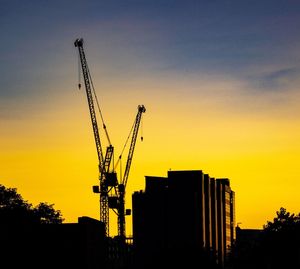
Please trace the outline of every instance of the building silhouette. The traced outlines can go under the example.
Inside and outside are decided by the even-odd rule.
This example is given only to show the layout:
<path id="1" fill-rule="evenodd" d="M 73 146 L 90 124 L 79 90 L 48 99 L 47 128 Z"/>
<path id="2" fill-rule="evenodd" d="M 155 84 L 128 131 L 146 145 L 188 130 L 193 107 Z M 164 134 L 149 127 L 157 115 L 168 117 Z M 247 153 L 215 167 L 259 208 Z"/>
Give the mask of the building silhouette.
<path id="1" fill-rule="evenodd" d="M 200 170 L 194 170 L 190 171 L 169 171 L 167 177 L 160 177 L 146 176 L 145 190 L 133 193 L 132 198 L 133 220 L 133 238 L 136 261 L 142 267 L 146 268 L 151 263 L 155 263 L 155 260 L 165 255 L 169 255 L 169 261 L 173 259 L 175 264 L 196 260 L 201 263 L 201 257 L 203 257 L 203 262 L 208 260 L 217 263 L 221 268 L 225 264 L 235 239 L 235 193 L 231 190 L 229 179 L 225 178 L 215 179 L 204 173 Z"/>
<path id="2" fill-rule="evenodd" d="M 21 268 L 42 269 L 83 268 L 87 269 L 96 268 L 108 268 L 108 251 L 107 242 L 105 235 L 104 224 L 97 220 L 85 216 L 78 218 L 78 223 L 52 224 L 25 224 L 21 223 L 3 224 L 3 221 L 0 221 L 0 268 L 10 268 L 14 269 Z"/>
<path id="3" fill-rule="evenodd" d="M 203 269 L 224 267 L 235 239 L 235 222 L 234 193 L 231 189 L 229 179 L 215 179 L 199 170 L 191 171 L 169 171 L 167 177 L 146 176 L 145 190 L 132 193 L 133 246 L 119 237 L 111 238 L 105 236 L 105 227 L 103 222 L 87 217 L 78 217 L 78 223 L 48 224 L 42 224 L 27 222 L 9 222 L 4 219 L 0 219 L 0 268 L 86 268 L 120 269 L 135 268 L 144 269 L 157 267 L 176 268 L 192 268 L 198 265 Z"/>

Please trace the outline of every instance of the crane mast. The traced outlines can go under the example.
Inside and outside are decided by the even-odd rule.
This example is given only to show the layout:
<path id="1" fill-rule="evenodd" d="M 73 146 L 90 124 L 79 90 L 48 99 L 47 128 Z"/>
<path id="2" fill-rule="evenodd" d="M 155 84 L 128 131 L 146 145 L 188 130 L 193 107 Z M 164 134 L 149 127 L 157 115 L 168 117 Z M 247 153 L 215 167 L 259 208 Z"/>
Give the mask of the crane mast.
<path id="1" fill-rule="evenodd" d="M 87 99 L 90 113 L 95 142 L 97 151 L 98 161 L 99 177 L 99 181 L 100 205 L 100 221 L 104 222 L 105 228 L 105 232 L 108 237 L 109 235 L 109 218 L 108 195 L 108 187 L 106 183 L 106 179 L 109 169 L 113 154 L 113 148 L 110 144 L 106 149 L 105 159 L 103 158 L 103 154 L 98 127 L 95 110 L 93 99 L 90 77 L 90 75 L 83 47 L 83 39 L 81 38 L 75 40 L 74 45 L 78 48 L 79 54 L 82 70 L 85 86 Z"/>

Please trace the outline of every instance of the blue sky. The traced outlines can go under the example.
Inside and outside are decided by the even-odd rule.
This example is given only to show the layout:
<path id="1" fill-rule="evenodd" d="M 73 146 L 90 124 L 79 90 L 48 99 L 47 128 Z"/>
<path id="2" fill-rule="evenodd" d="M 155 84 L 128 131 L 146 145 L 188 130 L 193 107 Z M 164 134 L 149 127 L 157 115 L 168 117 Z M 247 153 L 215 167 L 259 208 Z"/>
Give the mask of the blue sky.
<path id="1" fill-rule="evenodd" d="M 299 40 L 298 29 L 300 18 L 300 4 L 296 1 L 170 1 L 166 0 L 156 1 L 5 1 L 1 0 L 0 29 L 2 34 L 1 67 L 2 78 L 1 97 L 16 97 L 31 94 L 38 95 L 28 84 L 28 90 L 20 89 L 20 81 L 26 85 L 35 75 L 37 84 L 45 76 L 57 80 L 58 73 L 67 72 L 59 69 L 70 54 L 72 42 L 77 37 L 84 37 L 93 54 L 96 49 L 113 77 L 124 76 L 126 72 L 138 75 L 143 70 L 153 73 L 183 72 L 197 74 L 223 74 L 249 81 L 260 82 L 261 89 L 268 88 L 282 78 L 295 76 L 299 71 Z M 43 75 L 39 72 L 41 64 L 44 66 Z"/>

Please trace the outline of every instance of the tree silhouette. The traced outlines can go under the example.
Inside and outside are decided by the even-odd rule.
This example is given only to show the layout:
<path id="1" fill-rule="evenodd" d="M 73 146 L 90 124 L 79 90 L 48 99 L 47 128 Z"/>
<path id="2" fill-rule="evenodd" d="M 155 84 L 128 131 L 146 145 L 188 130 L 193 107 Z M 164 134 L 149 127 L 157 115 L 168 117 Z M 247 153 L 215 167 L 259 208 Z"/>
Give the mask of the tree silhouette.
<path id="1" fill-rule="evenodd" d="M 262 235 L 261 249 L 263 250 L 262 254 L 265 254 L 264 261 L 265 264 L 274 268 L 281 268 L 285 267 L 290 268 L 300 268 L 300 258 L 299 260 L 300 248 L 299 244 L 300 238 L 300 214 L 297 215 L 289 213 L 283 206 L 280 210 L 276 212 L 277 216 L 272 221 L 268 221 L 264 228 Z"/>
<path id="2" fill-rule="evenodd" d="M 273 219 L 273 222 L 269 221 L 268 221 L 266 225 L 262 226 L 264 227 L 264 231 L 270 233 L 275 233 L 287 231 L 293 231 L 298 228 L 299 228 L 300 222 L 300 213 L 297 215 L 289 213 L 285 208 L 281 207 L 279 211 L 276 212 L 277 216 Z"/>
<path id="3" fill-rule="evenodd" d="M 285 208 L 281 207 L 276 213 L 276 215 L 273 220 L 266 223 L 260 233 L 256 233 L 257 237 L 248 238 L 246 242 L 239 241 L 238 234 L 243 234 L 243 230 L 239 228 L 237 230 L 237 243 L 234 250 L 234 254 L 235 254 L 232 267 L 237 269 L 241 268 L 245 269 L 252 268 L 270 268 L 274 269 L 285 268 L 300 268 L 300 214 L 295 215 L 290 213 Z"/>
<path id="4" fill-rule="evenodd" d="M 62 223 L 64 219 L 63 219 L 60 211 L 54 209 L 53 204 L 49 204 L 44 202 L 39 203 L 37 206 L 33 207 L 31 204 L 24 200 L 22 196 L 18 193 L 16 188 L 7 188 L 0 184 L 0 223 L 7 224 L 31 224 L 35 223 L 42 224 L 58 224 Z"/>
<path id="5" fill-rule="evenodd" d="M 61 212 L 58 210 L 56 210 L 53 208 L 54 204 L 50 204 L 42 202 L 41 201 L 33 210 L 35 215 L 39 220 L 41 224 L 61 224 L 63 220 L 61 216 Z"/>

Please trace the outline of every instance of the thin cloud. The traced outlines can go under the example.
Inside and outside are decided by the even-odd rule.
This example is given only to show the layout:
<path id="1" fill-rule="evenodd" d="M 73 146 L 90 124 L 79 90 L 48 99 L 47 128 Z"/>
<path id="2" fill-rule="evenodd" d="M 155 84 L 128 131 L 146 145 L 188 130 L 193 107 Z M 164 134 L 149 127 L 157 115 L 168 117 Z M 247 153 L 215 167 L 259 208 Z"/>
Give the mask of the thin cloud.
<path id="1" fill-rule="evenodd" d="M 264 89 L 271 90 L 285 90 L 289 89 L 289 85 L 293 82 L 299 77 L 300 73 L 298 68 L 285 68 L 283 69 L 277 70 L 268 74 L 267 74 L 260 79 L 260 84 Z"/>
<path id="2" fill-rule="evenodd" d="M 248 77 L 249 84 L 253 87 L 254 93 L 259 94 L 259 92 L 263 94 L 266 93 L 271 94 L 280 93 L 285 94 L 283 93 L 290 94 L 296 91 L 295 85 L 299 85 L 300 69 L 297 67 L 286 67 L 282 68 L 277 68 L 273 70 L 266 71 L 262 71 L 254 75 Z"/>

